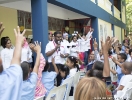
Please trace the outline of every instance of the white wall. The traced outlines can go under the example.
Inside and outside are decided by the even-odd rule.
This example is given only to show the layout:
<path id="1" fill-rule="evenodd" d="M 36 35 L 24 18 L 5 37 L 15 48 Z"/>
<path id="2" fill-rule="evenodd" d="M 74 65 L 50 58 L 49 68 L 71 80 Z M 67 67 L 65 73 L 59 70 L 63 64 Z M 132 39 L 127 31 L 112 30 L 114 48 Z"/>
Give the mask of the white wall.
<path id="1" fill-rule="evenodd" d="M 113 37 L 111 36 L 113 36 L 112 28 L 111 30 L 111 24 L 107 22 L 100 19 L 98 19 L 98 31 L 100 31 L 96 34 L 99 34 L 99 42 L 100 42 L 103 37 L 103 40 L 105 40 L 107 36 Z M 99 43 L 99 47 L 101 47 L 101 44 Z"/>
<path id="2" fill-rule="evenodd" d="M 125 23 L 126 23 L 126 19 L 125 10 L 125 6 L 122 6 L 122 22 Z"/>
<path id="3" fill-rule="evenodd" d="M 85 16 L 71 11 L 60 7 L 52 4 L 48 3 L 48 16 L 52 17 L 66 20 L 71 19 L 75 19 L 88 18 L 88 16 Z M 28 11 L 26 12 L 31 12 L 31 1 L 29 0 L 24 0 L 22 1 L 13 2 L 9 3 L 1 4 L 0 5 L 1 6 L 7 7 L 19 10 Z"/>
<path id="4" fill-rule="evenodd" d="M 114 26 L 114 29 L 115 37 L 119 39 L 119 40 L 121 44 L 121 37 L 122 33 L 121 32 L 121 28 L 117 26 Z"/>

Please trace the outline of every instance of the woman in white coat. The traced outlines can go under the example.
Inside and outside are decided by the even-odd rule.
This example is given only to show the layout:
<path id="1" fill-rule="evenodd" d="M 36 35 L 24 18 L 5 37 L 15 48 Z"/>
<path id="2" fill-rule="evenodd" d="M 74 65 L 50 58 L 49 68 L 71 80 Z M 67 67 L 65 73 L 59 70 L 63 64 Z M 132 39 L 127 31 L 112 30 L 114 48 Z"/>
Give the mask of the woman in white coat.
<path id="1" fill-rule="evenodd" d="M 72 41 L 70 43 L 71 48 L 70 51 L 70 55 L 76 57 L 78 57 L 79 51 L 79 45 L 77 39 L 78 39 L 77 34 L 73 34 Z"/>
<path id="2" fill-rule="evenodd" d="M 21 59 L 21 63 L 25 61 L 29 63 L 31 63 L 32 59 L 32 52 L 29 46 L 27 41 L 26 40 L 25 38 L 22 50 Z"/>
<path id="3" fill-rule="evenodd" d="M 2 44 L 3 48 L 4 48 L 1 52 L 2 63 L 3 65 L 4 70 L 8 68 L 9 68 L 13 55 L 13 51 L 14 51 L 12 48 L 11 40 L 8 38 L 4 38 Z"/>

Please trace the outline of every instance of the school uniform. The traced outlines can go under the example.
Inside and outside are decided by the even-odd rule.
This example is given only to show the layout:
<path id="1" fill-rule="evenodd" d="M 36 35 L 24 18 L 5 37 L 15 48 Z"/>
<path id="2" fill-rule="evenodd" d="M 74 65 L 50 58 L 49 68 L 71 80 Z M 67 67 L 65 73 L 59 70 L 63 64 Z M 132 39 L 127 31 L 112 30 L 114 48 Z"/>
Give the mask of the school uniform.
<path id="1" fill-rule="evenodd" d="M 118 79 L 117 81 L 118 85 L 121 79 L 124 75 L 122 72 L 121 68 L 117 65 L 117 69 L 116 70 Z"/>
<path id="2" fill-rule="evenodd" d="M 10 66 L 10 67 L 2 72 L 1 74 L 0 72 L 0 100 L 21 100 L 21 92 L 23 79 L 22 70 L 20 66 L 21 65 L 13 64 L 11 65 Z"/>
<path id="3" fill-rule="evenodd" d="M 4 70 L 8 68 L 9 68 L 11 61 L 13 57 L 13 55 L 14 49 L 12 49 L 4 48 L 1 52 L 1 57 Z"/>
<path id="4" fill-rule="evenodd" d="M 27 80 L 23 81 L 22 89 L 21 94 L 21 100 L 34 100 L 35 95 L 35 91 L 37 80 L 37 73 L 33 72 L 30 74 L 30 76 Z"/>
<path id="5" fill-rule="evenodd" d="M 55 82 L 54 81 L 57 75 L 57 73 L 52 71 L 51 72 L 45 71 L 47 72 L 43 72 L 42 75 L 42 82 L 46 89 L 47 90 L 46 95 L 47 96 L 50 91 L 54 88 L 54 84 Z"/>
<path id="6" fill-rule="evenodd" d="M 125 86 L 128 82 L 132 81 L 132 74 L 127 74 L 129 75 L 124 75 L 121 79 L 117 88 L 118 89 L 120 85 Z"/>

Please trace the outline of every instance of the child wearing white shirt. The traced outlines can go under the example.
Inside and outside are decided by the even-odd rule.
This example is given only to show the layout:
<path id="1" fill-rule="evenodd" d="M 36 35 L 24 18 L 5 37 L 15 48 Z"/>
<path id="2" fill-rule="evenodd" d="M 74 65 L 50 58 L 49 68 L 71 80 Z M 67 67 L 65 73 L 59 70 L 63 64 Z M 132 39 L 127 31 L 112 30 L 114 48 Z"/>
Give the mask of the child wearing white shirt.
<path id="1" fill-rule="evenodd" d="M 123 90 L 123 89 L 127 83 L 131 81 L 132 79 L 132 73 L 131 75 L 132 71 L 132 62 L 126 62 L 122 64 L 121 67 L 123 73 L 125 74 L 121 79 L 119 83 L 119 85 L 116 90 L 119 91 L 119 90 Z"/>

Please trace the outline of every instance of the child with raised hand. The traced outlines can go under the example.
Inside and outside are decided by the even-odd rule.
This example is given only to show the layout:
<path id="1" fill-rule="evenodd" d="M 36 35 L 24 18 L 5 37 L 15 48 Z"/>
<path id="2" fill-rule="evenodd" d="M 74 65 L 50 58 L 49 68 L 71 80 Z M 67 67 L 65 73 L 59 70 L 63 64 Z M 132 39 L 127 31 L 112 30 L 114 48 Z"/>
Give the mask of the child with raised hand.
<path id="1" fill-rule="evenodd" d="M 109 70 L 114 74 L 117 74 L 118 78 L 117 84 L 118 83 L 119 85 L 120 80 L 124 74 L 122 73 L 120 64 L 124 63 L 126 61 L 127 57 L 125 53 L 121 53 L 117 55 L 118 60 L 117 61 L 115 57 L 112 57 L 113 62 L 116 64 L 117 64 L 117 68 L 116 71 L 112 69 Z"/>
<path id="2" fill-rule="evenodd" d="M 55 81 L 54 81 L 57 76 L 59 73 L 58 69 L 55 63 L 55 58 L 52 58 L 52 63 L 54 67 L 54 70 L 56 71 L 49 71 L 51 72 L 47 71 L 50 69 L 50 64 L 47 62 L 49 61 L 47 61 L 44 69 L 42 73 L 42 82 L 46 89 L 47 90 L 46 95 L 47 96 L 50 91 L 54 88 Z"/>
<path id="3" fill-rule="evenodd" d="M 122 69 L 122 73 L 126 74 L 122 77 L 116 90 L 119 91 L 119 90 L 123 90 L 123 89 L 128 82 L 132 81 L 132 62 L 125 62 L 124 64 L 123 62 L 121 69 Z"/>
<path id="4" fill-rule="evenodd" d="M 15 49 L 14 52 L 13 57 L 11 61 L 11 64 L 9 68 L 3 71 L 2 68 L 2 62 L 0 57 L 0 100 L 19 100 L 21 99 L 21 95 L 22 81 L 22 70 L 20 66 L 20 61 L 21 55 L 22 45 L 24 41 L 24 39 L 25 29 L 21 35 L 20 30 L 19 26 L 18 25 L 17 30 L 15 28 L 14 31 L 16 39 Z M 1 28 L 2 27 L 2 23 L 0 23 L 0 34 L 0 36 L 4 28 Z"/>
<path id="5" fill-rule="evenodd" d="M 30 43 L 30 48 L 34 51 L 35 51 L 37 55 L 36 58 L 35 67 L 34 65 L 33 73 L 32 71 L 29 77 L 30 70 L 29 65 L 27 62 L 23 62 L 21 65 L 21 67 L 23 71 L 23 82 L 21 94 L 21 100 L 33 100 L 35 96 L 35 92 L 37 81 L 38 75 L 37 77 L 40 62 L 41 50 L 41 48 L 39 44 L 37 43 L 39 42 L 35 42 L 35 45 L 31 44 Z"/>

